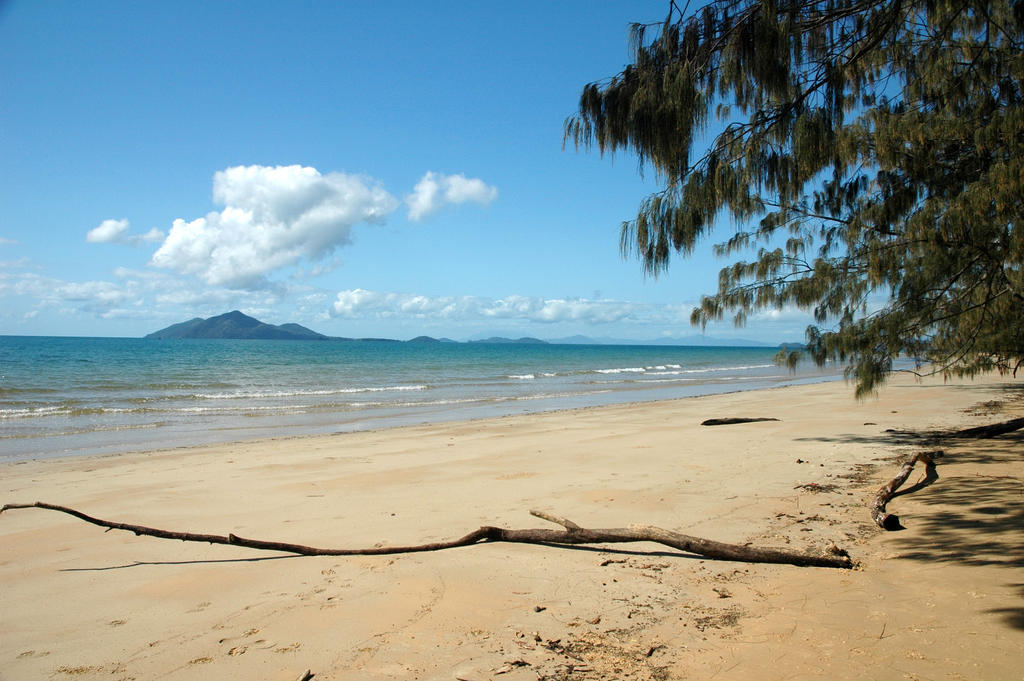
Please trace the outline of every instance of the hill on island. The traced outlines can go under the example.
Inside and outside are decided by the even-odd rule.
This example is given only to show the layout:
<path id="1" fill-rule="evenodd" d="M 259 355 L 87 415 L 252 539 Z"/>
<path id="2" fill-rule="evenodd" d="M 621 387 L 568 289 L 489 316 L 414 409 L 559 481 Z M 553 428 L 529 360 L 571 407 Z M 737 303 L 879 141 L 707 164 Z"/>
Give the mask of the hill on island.
<path id="1" fill-rule="evenodd" d="M 496 336 L 478 340 L 470 340 L 469 343 L 482 344 L 548 344 L 548 341 L 538 339 L 531 337 L 523 337 L 516 339 Z"/>
<path id="2" fill-rule="evenodd" d="M 217 339 L 260 339 L 283 340 L 331 340 L 331 338 L 294 323 L 275 325 L 268 324 L 235 310 L 221 315 L 205 319 L 197 318 L 176 324 L 146 335 L 146 339 L 182 339 L 186 338 Z"/>

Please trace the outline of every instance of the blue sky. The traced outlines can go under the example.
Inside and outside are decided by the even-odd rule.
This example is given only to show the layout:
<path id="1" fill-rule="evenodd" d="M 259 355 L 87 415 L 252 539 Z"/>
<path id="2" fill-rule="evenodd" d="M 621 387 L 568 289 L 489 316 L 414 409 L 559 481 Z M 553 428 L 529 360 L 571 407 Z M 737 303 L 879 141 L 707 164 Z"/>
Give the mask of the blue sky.
<path id="1" fill-rule="evenodd" d="M 0 7 L 0 334 L 138 336 L 179 321 L 239 309 L 271 323 L 297 322 L 331 335 L 407 338 L 423 334 L 461 339 L 494 334 L 556 338 L 572 335 L 641 339 L 698 334 L 687 319 L 700 294 L 714 291 L 721 262 L 704 247 L 656 279 L 645 278 L 639 263 L 618 254 L 618 227 L 658 185 L 651 174 L 641 178 L 634 158 L 562 149 L 562 126 L 586 83 L 617 74 L 628 61 L 628 23 L 663 19 L 667 2 L 190 2 L 41 2 L 14 0 Z M 802 339 L 808 316 L 785 312 L 751 317 L 743 330 L 726 323 L 708 328 L 708 336 L 780 341 Z"/>

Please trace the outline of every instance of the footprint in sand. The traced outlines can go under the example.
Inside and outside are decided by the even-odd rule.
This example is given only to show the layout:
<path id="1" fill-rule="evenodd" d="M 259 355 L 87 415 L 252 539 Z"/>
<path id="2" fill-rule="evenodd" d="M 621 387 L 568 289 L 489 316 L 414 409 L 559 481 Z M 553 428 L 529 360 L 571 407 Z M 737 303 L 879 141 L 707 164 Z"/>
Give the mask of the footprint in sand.
<path id="1" fill-rule="evenodd" d="M 41 651 L 29 650 L 19 654 L 16 658 L 21 659 L 32 657 L 43 657 L 49 655 L 49 651 Z"/>
<path id="2" fill-rule="evenodd" d="M 94 674 L 102 672 L 106 672 L 110 674 L 116 674 L 123 673 L 125 668 L 123 663 L 118 662 L 107 665 L 60 666 L 55 671 L 62 674 L 69 675 L 73 675 Z"/>

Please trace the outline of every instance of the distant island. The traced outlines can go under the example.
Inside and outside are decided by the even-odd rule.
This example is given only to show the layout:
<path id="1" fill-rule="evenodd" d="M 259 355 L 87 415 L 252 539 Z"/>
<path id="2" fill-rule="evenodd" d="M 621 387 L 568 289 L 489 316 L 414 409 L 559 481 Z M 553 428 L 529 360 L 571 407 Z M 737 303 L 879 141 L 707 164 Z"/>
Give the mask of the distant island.
<path id="1" fill-rule="evenodd" d="M 384 338 L 355 338 L 327 336 L 295 323 L 276 325 L 268 324 L 237 310 L 205 319 L 197 318 L 175 324 L 145 336 L 146 339 L 248 339 L 326 341 L 378 341 L 398 343 L 403 341 Z M 800 343 L 784 343 L 779 345 L 757 341 L 720 339 L 698 336 L 669 338 L 647 341 L 605 338 L 599 339 L 581 336 L 550 340 L 543 340 L 531 337 L 511 338 L 499 336 L 463 341 L 468 344 L 516 344 L 531 345 L 564 344 L 606 345 L 747 346 L 774 347 L 790 350 L 800 350 L 807 347 Z M 460 343 L 449 338 L 438 338 L 422 335 L 405 342 L 418 344 Z"/>
<path id="2" fill-rule="evenodd" d="M 550 342 L 530 337 L 524 337 L 516 339 L 512 339 L 503 337 L 490 337 L 485 339 L 466 341 L 470 343 L 487 344 L 548 344 Z"/>
<path id="3" fill-rule="evenodd" d="M 335 341 L 370 341 L 401 342 L 393 339 L 381 338 L 352 338 L 327 336 L 295 323 L 276 325 L 269 324 L 236 310 L 206 319 L 198 318 L 175 324 L 146 335 L 145 339 L 243 339 L 282 340 Z M 470 342 L 479 343 L 545 344 L 547 342 L 533 338 L 510 339 L 498 337 L 493 337 L 483 340 Z M 458 342 L 447 338 L 438 339 L 427 336 L 419 336 L 406 342 L 415 343 L 455 343 Z"/>
<path id="4" fill-rule="evenodd" d="M 172 325 L 158 331 L 145 335 L 146 339 L 259 339 L 282 340 L 332 340 L 332 338 L 316 332 L 297 324 L 291 323 L 280 325 L 267 324 L 237 310 L 205 319 L 198 318 Z"/>

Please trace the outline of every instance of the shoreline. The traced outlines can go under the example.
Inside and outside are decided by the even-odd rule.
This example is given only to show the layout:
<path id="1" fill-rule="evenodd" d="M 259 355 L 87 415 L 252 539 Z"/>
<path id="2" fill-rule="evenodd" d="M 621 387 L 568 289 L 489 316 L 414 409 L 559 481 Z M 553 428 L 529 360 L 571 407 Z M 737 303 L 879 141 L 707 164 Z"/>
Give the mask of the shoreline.
<path id="1" fill-rule="evenodd" d="M 148 439 L 137 439 L 131 442 L 104 446 L 95 445 L 84 452 L 62 450 L 55 453 L 41 454 L 37 451 L 0 456 L 0 465 L 22 463 L 28 461 L 115 456 L 258 442 L 281 439 L 327 437 L 353 433 L 385 431 L 400 428 L 492 420 L 513 417 L 643 405 L 739 393 L 767 391 L 803 385 L 832 382 L 846 382 L 840 374 L 822 373 L 794 377 L 786 380 L 740 387 L 722 383 L 709 383 L 661 391 L 674 392 L 674 396 L 624 400 L 627 391 L 541 398 L 536 400 L 562 402 L 560 406 L 512 408 L 521 402 L 516 399 L 436 410 L 428 415 L 418 411 L 410 411 L 365 419 L 353 418 L 351 412 L 338 414 L 350 417 L 345 422 L 329 421 L 304 425 L 277 423 L 238 429 L 253 433 L 289 430 L 287 435 L 265 435 L 241 436 L 218 429 L 201 434 L 190 431 L 170 437 L 171 444 L 155 448 Z M 157 429 L 148 428 L 139 430 L 109 431 L 108 435 L 145 432 L 168 435 Z M 32 438 L 33 443 L 44 444 L 54 436 Z M 60 435 L 61 438 L 74 439 L 76 435 Z M 211 433 L 227 433 L 222 437 L 213 437 Z M 653 394 L 659 389 L 643 389 Z"/>
<path id="2" fill-rule="evenodd" d="M 619 346 L 518 346 L 492 345 L 457 347 L 370 345 L 360 348 L 340 346 L 327 353 L 317 352 L 307 344 L 266 344 L 231 341 L 210 344 L 198 359 L 189 347 L 165 346 L 129 339 L 95 339 L 85 347 L 55 339 L 0 348 L 9 359 L 0 392 L 0 460 L 86 455 L 274 437 L 281 433 L 322 434 L 435 421 L 447 421 L 677 397 L 791 383 L 842 374 L 836 368 L 805 366 L 793 373 L 776 365 L 771 349 Z"/>
<path id="3" fill-rule="evenodd" d="M 181 531 L 220 533 L 321 546 L 397 545 L 454 538 L 485 524 L 507 527 L 543 527 L 527 510 L 538 507 L 592 528 L 650 524 L 712 539 L 801 550 L 837 543 L 861 564 L 855 571 L 711 561 L 643 544 L 594 549 L 488 544 L 426 554 L 345 558 L 298 558 L 232 547 L 186 544 L 102 530 L 39 508 L 0 515 L 4 612 L 0 622 L 0 678 L 143 679 L 245 678 L 292 681 L 308 668 L 320 679 L 477 679 L 715 678 L 824 678 L 849 674 L 888 679 L 898 672 L 925 678 L 1013 678 L 1024 642 L 1019 586 L 1024 580 L 1020 540 L 1024 510 L 1019 436 L 947 446 L 936 483 L 889 502 L 909 529 L 885 534 L 871 523 L 866 502 L 896 471 L 894 459 L 920 448 L 922 441 L 899 433 L 960 428 L 1024 415 L 1020 380 L 918 381 L 901 376 L 863 403 L 843 381 L 503 417 L 118 454 L 5 462 L 3 503 L 46 502 L 67 505 L 102 518 Z M 779 421 L 702 428 L 702 419 L 727 416 L 776 417 Z"/>

